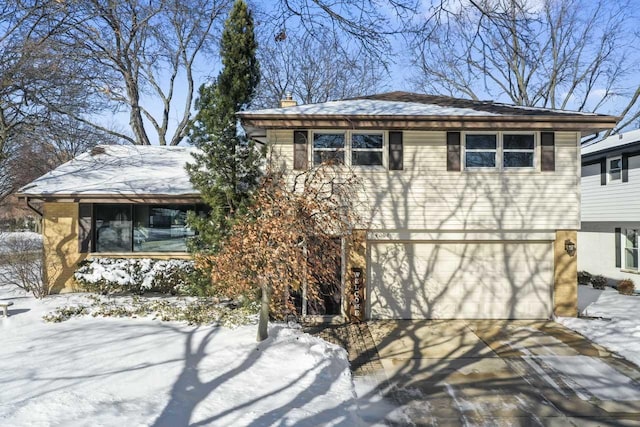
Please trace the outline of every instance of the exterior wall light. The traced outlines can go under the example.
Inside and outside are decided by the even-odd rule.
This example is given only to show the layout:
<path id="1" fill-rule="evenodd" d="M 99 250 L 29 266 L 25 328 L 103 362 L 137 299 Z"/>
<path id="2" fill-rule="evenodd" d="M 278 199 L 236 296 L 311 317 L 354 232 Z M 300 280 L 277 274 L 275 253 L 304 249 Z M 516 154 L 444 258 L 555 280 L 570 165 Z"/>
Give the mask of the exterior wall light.
<path id="1" fill-rule="evenodd" d="M 567 239 L 564 243 L 565 251 L 566 251 L 568 255 L 573 256 L 575 255 L 577 246 L 576 247 L 576 243 L 571 241 L 572 240 Z"/>

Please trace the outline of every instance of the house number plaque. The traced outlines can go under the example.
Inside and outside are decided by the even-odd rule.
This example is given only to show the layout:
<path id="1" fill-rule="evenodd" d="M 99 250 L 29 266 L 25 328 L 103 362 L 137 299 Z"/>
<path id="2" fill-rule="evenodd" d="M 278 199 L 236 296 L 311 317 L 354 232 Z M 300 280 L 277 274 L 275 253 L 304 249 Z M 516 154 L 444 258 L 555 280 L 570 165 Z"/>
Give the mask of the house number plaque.
<path id="1" fill-rule="evenodd" d="M 364 278 L 362 272 L 362 268 L 352 268 L 352 282 L 350 300 L 351 304 L 350 311 L 351 322 L 357 323 L 364 320 Z"/>

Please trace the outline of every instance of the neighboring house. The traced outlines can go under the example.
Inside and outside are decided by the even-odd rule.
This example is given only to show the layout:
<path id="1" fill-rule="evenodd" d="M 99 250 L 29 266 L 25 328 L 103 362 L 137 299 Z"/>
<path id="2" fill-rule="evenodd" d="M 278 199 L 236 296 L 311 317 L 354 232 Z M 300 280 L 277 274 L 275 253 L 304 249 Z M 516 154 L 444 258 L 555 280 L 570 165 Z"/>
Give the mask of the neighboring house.
<path id="1" fill-rule="evenodd" d="M 190 148 L 174 147 L 109 145 L 96 147 L 39 178 L 19 190 L 19 196 L 43 216 L 42 227 L 47 277 L 53 284 L 53 292 L 75 291 L 73 278 L 78 262 L 91 256 L 116 257 L 188 258 L 186 239 L 194 233 L 185 225 L 187 211 L 196 211 L 204 209 L 198 193 L 192 186 L 184 165 L 192 159 Z"/>
<path id="2" fill-rule="evenodd" d="M 617 117 L 587 113 L 510 106 L 504 104 L 396 92 L 357 99 L 238 113 L 249 137 L 268 144 L 275 162 L 289 171 L 308 169 L 327 159 L 344 164 L 344 169 L 355 172 L 360 181 L 361 227 L 334 246 L 340 260 L 338 286 L 323 288 L 324 302 L 318 305 L 300 303 L 306 313 L 328 315 L 355 314 L 358 291 L 361 314 L 370 319 L 490 318 L 543 319 L 556 315 L 576 316 L 577 300 L 575 242 L 580 223 L 579 146 L 582 136 L 614 127 Z M 183 166 L 189 159 L 188 148 L 110 147 L 99 148 L 105 153 L 84 154 L 23 188 L 20 195 L 30 201 L 44 200 L 43 232 L 48 260 L 58 260 L 57 283 L 68 288 L 77 261 L 90 256 L 184 256 L 184 237 L 190 233 L 181 220 L 184 210 L 200 202 L 197 193 L 191 188 Z M 356 273 L 362 273 L 355 285 Z"/>
<path id="3" fill-rule="evenodd" d="M 578 268 L 593 274 L 600 274 L 609 279 L 611 285 L 623 278 L 632 278 L 635 282 L 639 272 L 638 253 L 638 237 L 640 230 L 640 193 L 640 129 L 624 133 L 614 135 L 600 141 L 585 145 L 581 148 L 582 162 L 582 173 L 581 186 L 582 196 L 581 229 L 579 235 L 579 247 Z"/>
<path id="4" fill-rule="evenodd" d="M 305 170 L 329 158 L 354 171 L 362 182 L 364 229 L 354 232 L 353 241 L 342 245 L 343 288 L 353 303 L 353 267 L 362 269 L 364 284 L 359 282 L 365 317 L 373 319 L 486 318 L 550 318 L 553 314 L 575 316 L 577 311 L 576 266 L 575 248 L 577 231 L 580 227 L 579 150 L 581 137 L 615 126 L 617 117 L 596 114 L 522 107 L 444 97 L 397 92 L 347 100 L 238 113 L 249 136 L 269 144 L 276 162 L 287 170 Z"/>

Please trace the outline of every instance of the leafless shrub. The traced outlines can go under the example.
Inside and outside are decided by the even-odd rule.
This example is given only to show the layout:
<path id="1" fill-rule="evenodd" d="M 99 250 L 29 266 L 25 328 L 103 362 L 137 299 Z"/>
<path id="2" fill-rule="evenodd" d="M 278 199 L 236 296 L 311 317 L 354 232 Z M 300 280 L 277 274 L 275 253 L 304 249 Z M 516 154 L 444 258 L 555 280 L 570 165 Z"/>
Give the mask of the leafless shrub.
<path id="1" fill-rule="evenodd" d="M 13 285 L 33 294 L 36 298 L 40 299 L 50 294 L 51 286 L 44 278 L 43 272 L 44 260 L 42 246 L 42 242 L 38 239 L 16 233 L 3 235 L 0 232 L 0 284 Z"/>
<path id="2" fill-rule="evenodd" d="M 617 284 L 617 289 L 620 294 L 627 295 L 632 295 L 634 292 L 635 288 L 633 280 L 629 279 L 622 279 L 624 280 L 620 280 Z"/>

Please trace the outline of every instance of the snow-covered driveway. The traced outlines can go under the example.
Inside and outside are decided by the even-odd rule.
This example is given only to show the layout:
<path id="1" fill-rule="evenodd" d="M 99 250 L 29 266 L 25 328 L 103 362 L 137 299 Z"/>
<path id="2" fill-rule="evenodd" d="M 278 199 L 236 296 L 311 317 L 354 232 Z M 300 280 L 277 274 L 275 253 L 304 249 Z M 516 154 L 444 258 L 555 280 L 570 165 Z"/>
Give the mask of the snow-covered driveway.
<path id="1" fill-rule="evenodd" d="M 233 329 L 218 327 L 193 327 L 177 323 L 141 319 L 77 318 L 59 324 L 43 323 L 41 315 L 68 301 L 83 299 L 81 295 L 57 295 L 42 302 L 0 285 L 0 299 L 10 299 L 15 302 L 8 319 L 0 318 L 0 426 L 194 426 L 209 425 L 218 426 L 361 425 L 357 415 L 353 384 L 344 350 L 296 330 L 275 326 L 270 329 L 271 338 L 259 344 L 255 343 L 256 325 L 250 325 Z"/>

